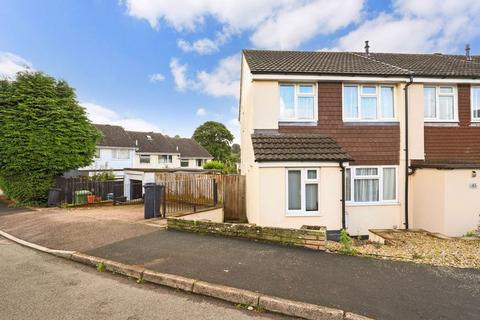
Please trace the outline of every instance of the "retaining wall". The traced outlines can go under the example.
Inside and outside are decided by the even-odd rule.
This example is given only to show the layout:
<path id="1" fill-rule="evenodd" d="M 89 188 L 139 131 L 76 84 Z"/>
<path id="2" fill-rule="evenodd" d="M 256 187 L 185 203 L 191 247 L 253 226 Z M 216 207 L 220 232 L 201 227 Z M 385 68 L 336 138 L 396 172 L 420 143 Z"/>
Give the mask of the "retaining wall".
<path id="1" fill-rule="evenodd" d="M 271 242 L 303 247 L 318 250 L 325 250 L 326 238 L 326 228 L 321 226 L 304 226 L 300 229 L 291 229 L 267 227 L 263 227 L 247 224 L 220 223 L 216 222 L 196 220 L 188 220 L 171 217 L 167 219 L 167 226 L 170 229 L 201 233 L 244 238 Z"/>

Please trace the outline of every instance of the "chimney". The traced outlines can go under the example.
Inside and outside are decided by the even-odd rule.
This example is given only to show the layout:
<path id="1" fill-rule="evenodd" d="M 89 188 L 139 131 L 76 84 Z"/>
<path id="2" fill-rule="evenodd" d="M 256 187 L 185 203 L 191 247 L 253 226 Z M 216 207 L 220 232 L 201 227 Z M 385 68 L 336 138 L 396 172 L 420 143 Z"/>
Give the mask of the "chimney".
<path id="1" fill-rule="evenodd" d="M 466 60 L 468 61 L 472 61 L 472 60 L 470 53 L 470 49 L 471 51 L 469 44 L 466 44 L 465 49 Z"/>
<path id="2" fill-rule="evenodd" d="M 367 41 L 369 40 L 365 41 L 365 48 L 364 46 L 365 50 L 365 55 L 368 57 L 370 54 L 369 50 L 370 46 L 369 45 L 369 41 Z"/>

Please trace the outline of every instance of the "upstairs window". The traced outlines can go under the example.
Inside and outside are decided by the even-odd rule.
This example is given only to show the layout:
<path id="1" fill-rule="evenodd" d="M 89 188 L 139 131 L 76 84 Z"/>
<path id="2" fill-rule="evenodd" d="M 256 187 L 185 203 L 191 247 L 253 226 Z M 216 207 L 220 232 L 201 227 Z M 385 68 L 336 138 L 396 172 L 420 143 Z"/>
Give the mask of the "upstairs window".
<path id="1" fill-rule="evenodd" d="M 280 84 L 280 121 L 314 121 L 315 115 L 315 88 L 314 84 Z"/>
<path id="2" fill-rule="evenodd" d="M 471 101 L 472 111 L 472 121 L 476 121 L 480 122 L 480 87 L 472 87 L 472 97 Z"/>
<path id="3" fill-rule="evenodd" d="M 457 110 L 455 95 L 455 88 L 452 86 L 424 86 L 424 117 L 425 121 L 456 121 L 457 116 L 456 108 Z"/>
<path id="4" fill-rule="evenodd" d="M 130 158 L 130 155 L 129 150 L 125 149 L 112 149 L 112 158 L 118 160 L 126 160 Z"/>
<path id="5" fill-rule="evenodd" d="M 161 155 L 158 157 L 159 163 L 164 164 L 168 163 L 172 163 L 173 161 L 172 155 Z"/>
<path id="6" fill-rule="evenodd" d="M 101 155 L 100 153 L 100 149 L 98 148 L 95 149 L 94 158 L 98 159 L 98 157 L 99 159 Z"/>
<path id="7" fill-rule="evenodd" d="M 197 167 L 202 167 L 203 165 L 203 161 L 204 163 L 203 159 L 196 159 L 196 163 Z"/>
<path id="8" fill-rule="evenodd" d="M 180 162 L 180 166 L 183 167 L 189 167 L 189 161 L 187 160 L 181 160 Z"/>
<path id="9" fill-rule="evenodd" d="M 150 155 L 139 155 L 139 159 L 140 163 L 146 164 L 150 164 Z"/>
<path id="10" fill-rule="evenodd" d="M 383 120 L 390 121 L 395 119 L 394 96 L 394 87 L 389 85 L 363 85 L 345 84 L 343 90 L 343 118 L 347 121 L 374 121 Z"/>

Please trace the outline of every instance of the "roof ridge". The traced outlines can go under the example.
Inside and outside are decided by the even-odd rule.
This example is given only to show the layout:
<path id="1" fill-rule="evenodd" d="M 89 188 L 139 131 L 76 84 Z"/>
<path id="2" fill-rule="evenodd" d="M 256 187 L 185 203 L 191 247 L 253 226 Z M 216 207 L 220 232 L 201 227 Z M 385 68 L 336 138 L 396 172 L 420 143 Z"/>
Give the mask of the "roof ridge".
<path id="1" fill-rule="evenodd" d="M 375 59 L 370 56 L 365 56 L 365 55 L 353 52 L 348 52 L 346 53 L 351 54 L 358 57 L 362 57 L 365 59 L 383 64 L 384 65 L 398 69 L 409 73 L 412 73 L 412 71 L 407 69 L 405 69 L 395 65 L 382 61 Z"/>

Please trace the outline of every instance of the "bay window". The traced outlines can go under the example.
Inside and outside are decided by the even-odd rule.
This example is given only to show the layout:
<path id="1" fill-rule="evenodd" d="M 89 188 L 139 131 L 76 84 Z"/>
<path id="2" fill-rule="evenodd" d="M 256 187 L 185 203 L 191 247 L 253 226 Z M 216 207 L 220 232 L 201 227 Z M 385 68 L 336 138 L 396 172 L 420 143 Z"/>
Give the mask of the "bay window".
<path id="1" fill-rule="evenodd" d="M 315 121 L 315 88 L 314 84 L 280 84 L 280 121 Z"/>
<path id="2" fill-rule="evenodd" d="M 345 84 L 343 88 L 343 119 L 347 121 L 376 121 L 380 120 L 389 121 L 395 120 L 394 91 L 394 86 L 390 85 L 382 85 L 368 84 L 362 85 L 358 84 Z"/>
<path id="3" fill-rule="evenodd" d="M 345 177 L 345 200 L 348 202 L 353 204 L 358 203 L 362 204 L 375 203 L 387 203 L 396 202 L 397 198 L 397 171 L 396 167 L 380 166 L 382 167 L 352 167 L 346 168 Z"/>
<path id="4" fill-rule="evenodd" d="M 425 121 L 455 121 L 457 118 L 457 110 L 455 94 L 455 88 L 452 86 L 424 86 L 424 117 Z"/>
<path id="5" fill-rule="evenodd" d="M 480 122 L 480 87 L 472 87 L 472 94 L 471 92 L 472 97 L 471 101 L 472 115 L 472 121 Z"/>
<path id="6" fill-rule="evenodd" d="M 305 214 L 318 214 L 319 208 L 318 200 L 319 192 L 319 174 L 318 169 L 287 169 L 287 213 L 292 214 L 302 213 Z"/>

